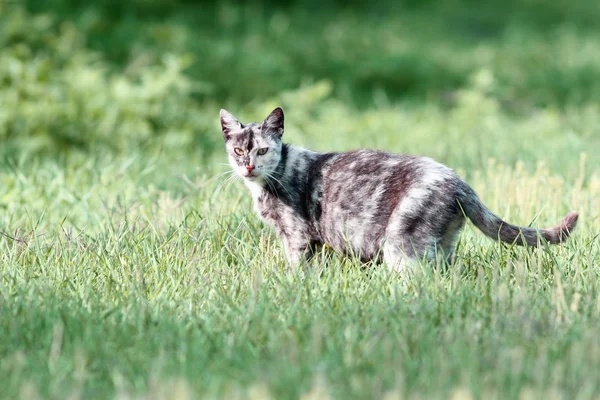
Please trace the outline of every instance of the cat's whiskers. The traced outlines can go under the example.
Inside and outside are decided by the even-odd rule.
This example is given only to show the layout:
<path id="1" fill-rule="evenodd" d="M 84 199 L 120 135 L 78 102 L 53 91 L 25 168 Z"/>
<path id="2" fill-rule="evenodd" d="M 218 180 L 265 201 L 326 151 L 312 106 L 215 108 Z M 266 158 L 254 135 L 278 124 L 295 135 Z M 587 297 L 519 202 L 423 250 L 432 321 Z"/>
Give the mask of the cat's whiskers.
<path id="1" fill-rule="evenodd" d="M 233 174 L 233 171 L 225 171 L 211 178 L 211 180 L 219 181 L 224 177 L 226 177 L 225 181 L 226 183 L 228 179 L 230 179 Z"/>
<path id="2" fill-rule="evenodd" d="M 266 173 L 264 174 L 265 178 L 265 182 L 270 185 L 270 187 L 274 190 L 276 195 L 279 196 L 276 189 L 269 180 L 270 179 L 274 180 L 286 193 L 290 198 L 294 198 L 293 197 L 291 193 L 285 186 L 283 182 L 275 177 L 274 172 L 272 173 Z"/>
<path id="3" fill-rule="evenodd" d="M 217 187 L 216 191 L 219 191 L 223 189 L 227 189 L 229 185 L 234 182 L 237 177 L 238 179 L 238 176 L 232 171 L 227 171 L 217 176 L 220 178 L 226 175 L 228 175 L 221 184 Z"/>
<path id="4" fill-rule="evenodd" d="M 229 170 L 222 172 L 218 174 L 211 178 L 213 180 L 218 180 L 225 175 L 228 175 L 233 174 L 233 171 Z"/>

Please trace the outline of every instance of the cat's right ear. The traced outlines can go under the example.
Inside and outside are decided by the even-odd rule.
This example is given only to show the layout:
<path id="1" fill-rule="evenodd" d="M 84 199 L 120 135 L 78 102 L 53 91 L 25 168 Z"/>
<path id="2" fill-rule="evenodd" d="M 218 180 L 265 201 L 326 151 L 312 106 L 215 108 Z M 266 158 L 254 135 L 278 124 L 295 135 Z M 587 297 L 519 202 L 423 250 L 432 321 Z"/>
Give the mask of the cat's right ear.
<path id="1" fill-rule="evenodd" d="M 223 135 L 226 141 L 229 139 L 232 131 L 238 130 L 242 128 L 242 125 L 231 113 L 224 109 L 220 109 L 220 119 L 222 130 Z"/>

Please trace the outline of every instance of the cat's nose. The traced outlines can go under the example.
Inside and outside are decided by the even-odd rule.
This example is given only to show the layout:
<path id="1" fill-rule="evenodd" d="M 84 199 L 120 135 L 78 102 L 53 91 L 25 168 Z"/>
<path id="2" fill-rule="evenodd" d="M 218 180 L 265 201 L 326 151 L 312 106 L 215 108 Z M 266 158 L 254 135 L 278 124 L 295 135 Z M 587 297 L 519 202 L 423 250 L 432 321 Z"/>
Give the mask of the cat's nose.
<path id="1" fill-rule="evenodd" d="M 254 170 L 255 166 L 253 165 L 247 165 L 246 168 L 248 172 L 249 173 L 250 173 Z"/>

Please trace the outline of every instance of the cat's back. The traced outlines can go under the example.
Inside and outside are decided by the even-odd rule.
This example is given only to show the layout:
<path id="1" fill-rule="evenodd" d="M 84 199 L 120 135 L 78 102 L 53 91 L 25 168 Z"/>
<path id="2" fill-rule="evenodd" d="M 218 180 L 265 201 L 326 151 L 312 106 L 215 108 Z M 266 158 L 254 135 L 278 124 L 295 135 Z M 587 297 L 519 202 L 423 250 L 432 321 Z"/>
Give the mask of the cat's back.
<path id="1" fill-rule="evenodd" d="M 335 154 L 323 169 L 323 199 L 326 204 L 352 208 L 361 208 L 357 202 L 365 201 L 369 198 L 375 200 L 380 197 L 377 192 L 402 191 L 412 182 L 418 173 L 419 157 L 407 155 L 394 154 L 376 150 L 358 150 Z"/>
<path id="2" fill-rule="evenodd" d="M 413 185 L 427 185 L 429 182 L 448 179 L 459 179 L 452 169 L 430 158 L 404 154 L 391 153 L 379 150 L 363 149 L 336 154 L 330 157 L 322 171 L 323 181 L 324 200 L 331 202 L 342 202 L 347 205 L 361 200 L 366 201 L 385 201 L 387 197 L 398 198 Z"/>
<path id="3" fill-rule="evenodd" d="M 330 185 L 354 186 L 359 192 L 387 183 L 387 179 L 393 178 L 394 182 L 403 177 L 403 184 L 408 184 L 424 172 L 424 167 L 433 168 L 436 164 L 444 168 L 444 166 L 428 158 L 410 155 L 390 153 L 378 150 L 363 149 L 336 154 L 329 162 L 323 172 L 324 182 Z"/>

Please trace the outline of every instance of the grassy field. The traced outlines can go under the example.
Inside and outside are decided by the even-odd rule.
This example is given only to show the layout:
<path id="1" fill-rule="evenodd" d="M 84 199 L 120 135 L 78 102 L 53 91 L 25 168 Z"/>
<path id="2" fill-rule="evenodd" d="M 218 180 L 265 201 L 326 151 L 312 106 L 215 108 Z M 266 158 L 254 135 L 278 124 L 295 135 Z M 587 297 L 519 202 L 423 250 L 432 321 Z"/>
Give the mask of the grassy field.
<path id="1" fill-rule="evenodd" d="M 491 1 L 477 9 L 470 2 L 454 1 L 352 3 L 352 7 L 322 0 L 318 13 L 288 1 L 241 6 L 161 0 L 85 4 L 69 0 L 0 2 L 0 342 L 0 398 L 240 398 L 531 399 L 544 398 L 595 399 L 600 391 L 600 211 L 600 32 L 596 2 L 568 2 L 512 1 L 511 12 Z M 512 247 L 490 241 L 469 224 L 460 239 L 456 265 L 445 273 L 421 265 L 410 278 L 379 268 L 365 269 L 357 261 L 323 253 L 306 272 L 287 269 L 279 240 L 254 216 L 250 197 L 240 181 L 228 181 L 217 110 L 224 106 L 244 120 L 260 120 L 277 105 L 285 107 L 287 141 L 322 151 L 367 147 L 431 156 L 456 169 L 474 187 L 488 206 L 510 222 L 541 227 L 557 223 L 571 208 L 580 211 L 580 223 L 571 240 L 563 246 L 535 250 Z"/>

